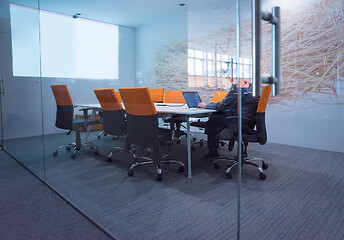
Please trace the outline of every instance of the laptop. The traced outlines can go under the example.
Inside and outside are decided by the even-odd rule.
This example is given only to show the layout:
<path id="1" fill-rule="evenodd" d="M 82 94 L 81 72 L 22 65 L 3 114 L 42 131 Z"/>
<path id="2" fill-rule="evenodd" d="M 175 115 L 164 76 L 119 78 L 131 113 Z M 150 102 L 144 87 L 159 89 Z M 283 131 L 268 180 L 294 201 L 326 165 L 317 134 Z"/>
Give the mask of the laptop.
<path id="1" fill-rule="evenodd" d="M 198 105 L 201 101 L 201 99 L 198 93 L 199 92 L 182 92 L 184 98 L 188 107 L 191 108 L 197 108 Z"/>

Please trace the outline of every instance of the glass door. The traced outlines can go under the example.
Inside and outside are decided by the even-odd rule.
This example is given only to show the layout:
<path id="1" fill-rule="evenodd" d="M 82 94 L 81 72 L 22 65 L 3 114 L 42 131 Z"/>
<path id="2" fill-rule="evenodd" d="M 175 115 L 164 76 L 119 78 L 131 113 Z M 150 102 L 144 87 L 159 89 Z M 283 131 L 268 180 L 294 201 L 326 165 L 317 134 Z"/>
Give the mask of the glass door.
<path id="1" fill-rule="evenodd" d="M 39 38 L 39 25 L 38 0 L 25 1 L 24 5 L 10 3 L 9 1 L 0 0 L 0 49 L 1 53 L 0 60 L 1 83 L 2 137 L 6 151 L 23 164 L 40 178 L 44 178 L 43 144 L 41 92 L 40 63 Z"/>
<path id="2" fill-rule="evenodd" d="M 2 58 L 3 54 L 1 54 L 0 61 L 0 148 L 2 149 L 4 145 L 3 142 L 3 126 L 2 122 L 3 120 L 2 111 L 2 107 L 3 103 L 2 102 L 2 98 L 4 94 L 4 72 L 5 66 L 3 65 L 7 62 Z M 7 18 L 5 12 L 6 11 L 0 11 L 0 52 L 2 53 L 6 53 L 6 48 L 4 43 L 6 42 L 6 38 L 8 31 L 5 24 Z M 0 1 L 0 9 L 5 9 L 3 1 Z"/>

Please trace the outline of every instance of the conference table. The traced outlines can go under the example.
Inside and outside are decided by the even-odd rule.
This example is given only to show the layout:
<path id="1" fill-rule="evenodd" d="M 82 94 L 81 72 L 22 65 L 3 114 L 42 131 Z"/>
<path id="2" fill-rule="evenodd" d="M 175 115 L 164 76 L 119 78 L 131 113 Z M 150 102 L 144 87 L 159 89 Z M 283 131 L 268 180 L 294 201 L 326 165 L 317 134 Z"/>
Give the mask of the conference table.
<path id="1" fill-rule="evenodd" d="M 188 160 L 187 169 L 187 174 L 188 178 L 192 178 L 191 163 L 192 159 L 191 154 L 191 143 L 190 122 L 190 118 L 198 118 L 209 117 L 213 113 L 217 111 L 215 110 L 206 109 L 200 108 L 189 108 L 186 104 L 164 103 L 155 103 L 155 107 L 159 117 L 163 118 L 163 117 L 176 115 L 181 116 L 186 120 L 187 126 L 186 125 L 187 131 L 187 162 Z M 91 119 L 93 119 L 98 111 L 102 109 L 99 103 L 95 104 L 75 104 L 76 107 L 88 108 L 92 109 Z M 90 125 L 87 131 L 86 142 L 88 137 L 90 129 Z"/>

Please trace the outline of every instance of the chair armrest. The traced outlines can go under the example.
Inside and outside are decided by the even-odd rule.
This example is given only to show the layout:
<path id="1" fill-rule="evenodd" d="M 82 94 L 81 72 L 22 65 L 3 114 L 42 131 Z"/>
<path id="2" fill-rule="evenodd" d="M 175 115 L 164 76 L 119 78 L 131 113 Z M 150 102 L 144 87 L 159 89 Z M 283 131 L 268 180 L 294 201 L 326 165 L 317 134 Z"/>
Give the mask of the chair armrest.
<path id="1" fill-rule="evenodd" d="M 94 110 L 99 111 L 102 109 L 95 107 L 88 107 L 86 108 L 80 108 L 79 111 L 81 111 L 88 110 L 86 111 L 90 110 Z"/>
<path id="2" fill-rule="evenodd" d="M 93 110 L 94 112 L 95 110 L 94 115 L 101 110 L 100 108 L 88 107 L 87 108 L 83 108 L 79 109 L 79 111 L 83 111 L 84 119 L 87 124 L 88 118 L 88 110 Z"/>
<path id="3" fill-rule="evenodd" d="M 174 121 L 174 117 L 172 115 L 168 115 L 168 116 L 163 117 L 163 121 L 165 122 L 169 122 Z"/>
<path id="4" fill-rule="evenodd" d="M 226 117 L 226 119 L 235 119 L 239 117 L 237 116 L 230 116 Z"/>

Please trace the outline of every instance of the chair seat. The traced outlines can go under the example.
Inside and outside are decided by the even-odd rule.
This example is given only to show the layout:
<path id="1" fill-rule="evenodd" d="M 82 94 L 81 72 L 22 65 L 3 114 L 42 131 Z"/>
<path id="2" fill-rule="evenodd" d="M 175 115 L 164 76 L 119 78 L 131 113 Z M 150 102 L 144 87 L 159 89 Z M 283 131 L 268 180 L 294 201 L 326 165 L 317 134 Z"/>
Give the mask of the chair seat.
<path id="1" fill-rule="evenodd" d="M 229 128 L 225 128 L 218 136 L 219 138 L 223 140 L 232 140 L 237 141 L 237 133 L 232 130 L 234 129 Z M 259 142 L 258 138 L 257 133 L 255 130 L 251 130 L 253 131 L 249 134 L 245 133 L 242 134 L 242 138 L 243 142 Z"/>
<path id="2" fill-rule="evenodd" d="M 187 122 L 187 117 L 178 115 L 173 115 L 173 116 L 165 118 L 164 121 L 166 123 L 172 122 L 173 121 L 175 123 L 180 123 Z"/>
<path id="3" fill-rule="evenodd" d="M 191 122 L 190 125 L 194 127 L 203 128 L 205 128 L 206 124 L 207 123 L 202 121 L 198 121 L 196 122 Z"/>
<path id="4" fill-rule="evenodd" d="M 85 122 L 85 119 L 81 118 L 77 118 L 73 119 L 73 128 L 77 128 L 86 126 L 91 125 L 99 124 L 99 121 L 97 120 L 87 120 L 87 122 Z"/>

